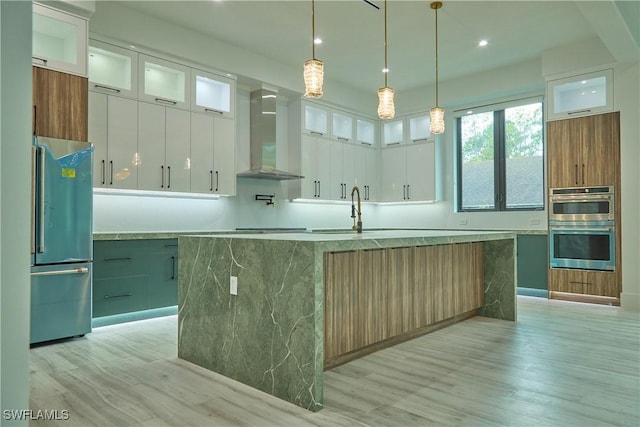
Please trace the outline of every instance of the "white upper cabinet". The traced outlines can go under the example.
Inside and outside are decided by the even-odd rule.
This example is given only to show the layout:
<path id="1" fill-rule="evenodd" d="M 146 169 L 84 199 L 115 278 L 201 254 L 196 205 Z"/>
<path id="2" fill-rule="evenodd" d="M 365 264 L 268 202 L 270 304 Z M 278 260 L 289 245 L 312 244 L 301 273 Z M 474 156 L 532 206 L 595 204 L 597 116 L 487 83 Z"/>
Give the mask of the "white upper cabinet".
<path id="1" fill-rule="evenodd" d="M 381 190 L 380 199 L 384 202 L 412 202 L 431 201 L 435 199 L 435 142 L 428 142 L 381 149 L 381 175 L 380 186 Z"/>
<path id="2" fill-rule="evenodd" d="M 547 101 L 547 120 L 556 120 L 603 113 L 613 111 L 613 69 L 607 70 L 547 81 L 546 97 Z"/>
<path id="3" fill-rule="evenodd" d="M 235 80 L 209 73 L 199 70 L 191 69 L 191 111 L 203 112 L 233 118 L 235 111 Z"/>
<path id="4" fill-rule="evenodd" d="M 383 145 L 394 145 L 403 143 L 404 139 L 404 128 L 403 126 L 404 122 L 401 118 L 397 120 L 389 121 L 385 121 L 383 124 Z"/>
<path id="5" fill-rule="evenodd" d="M 409 142 L 424 142 L 432 137 L 430 130 L 430 118 L 429 114 L 416 116 L 408 118 L 409 124 Z"/>
<path id="6" fill-rule="evenodd" d="M 356 120 L 356 140 L 358 143 L 372 146 L 376 145 L 376 124 L 372 121 L 361 119 L 360 118 Z"/>
<path id="7" fill-rule="evenodd" d="M 353 120 L 352 116 L 346 114 L 334 112 L 332 114 L 332 136 L 337 139 L 343 141 L 351 141 L 353 138 Z"/>
<path id="8" fill-rule="evenodd" d="M 137 80 L 138 54 L 133 51 L 95 40 L 90 40 L 89 45 L 88 65 L 89 83 L 89 90 L 133 98 L 137 98 Z"/>
<path id="9" fill-rule="evenodd" d="M 139 57 L 139 99 L 166 106 L 171 106 L 184 109 L 189 109 L 190 105 L 190 99 L 188 87 L 190 73 L 188 67 L 172 62 L 149 56 L 140 54 Z"/>
<path id="10" fill-rule="evenodd" d="M 327 135 L 328 131 L 328 120 L 329 114 L 327 110 L 321 107 L 306 104 L 304 107 L 304 127 L 306 132 L 317 135 Z"/>
<path id="11" fill-rule="evenodd" d="M 33 65 L 78 75 L 87 76 L 87 19 L 63 12 L 37 3 L 33 3 L 32 50 Z"/>

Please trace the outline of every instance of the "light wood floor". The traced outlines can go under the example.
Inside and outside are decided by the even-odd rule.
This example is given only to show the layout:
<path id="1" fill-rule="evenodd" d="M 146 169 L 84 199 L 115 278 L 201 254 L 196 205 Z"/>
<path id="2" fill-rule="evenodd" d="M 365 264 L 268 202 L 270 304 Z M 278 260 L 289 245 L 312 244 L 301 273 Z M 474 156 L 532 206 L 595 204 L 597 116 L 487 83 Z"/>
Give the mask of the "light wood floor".
<path id="1" fill-rule="evenodd" d="M 518 297 L 518 323 L 478 317 L 354 361 L 325 373 L 325 410 L 313 413 L 176 358 L 176 316 L 98 328 L 84 338 L 31 349 L 31 410 L 69 410 L 70 419 L 56 423 L 63 426 L 330 426 L 501 426 L 637 426 L 640 422 L 640 315 L 618 308 L 525 297 Z M 51 425 L 57 422 L 31 421 L 31 425 Z"/>

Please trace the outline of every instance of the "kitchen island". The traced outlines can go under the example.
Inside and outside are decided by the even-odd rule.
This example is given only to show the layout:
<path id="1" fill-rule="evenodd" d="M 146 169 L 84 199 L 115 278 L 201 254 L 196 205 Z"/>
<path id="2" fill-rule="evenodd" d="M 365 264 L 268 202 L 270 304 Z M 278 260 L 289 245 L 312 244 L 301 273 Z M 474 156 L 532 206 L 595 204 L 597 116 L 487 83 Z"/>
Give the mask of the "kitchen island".
<path id="1" fill-rule="evenodd" d="M 189 361 L 313 411 L 323 407 L 323 370 L 353 358 L 462 320 L 475 314 L 512 321 L 516 319 L 515 234 L 506 232 L 473 232 L 438 230 L 388 230 L 345 233 L 228 234 L 179 237 L 178 334 L 178 357 Z M 237 278 L 237 295 L 233 295 L 232 277 Z"/>

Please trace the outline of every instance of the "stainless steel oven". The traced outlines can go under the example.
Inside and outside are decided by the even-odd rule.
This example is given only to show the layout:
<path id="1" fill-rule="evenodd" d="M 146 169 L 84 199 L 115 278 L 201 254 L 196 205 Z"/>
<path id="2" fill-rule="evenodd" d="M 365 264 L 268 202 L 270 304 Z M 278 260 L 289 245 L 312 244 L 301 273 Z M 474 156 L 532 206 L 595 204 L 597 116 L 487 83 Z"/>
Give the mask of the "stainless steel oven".
<path id="1" fill-rule="evenodd" d="M 598 187 L 586 187 L 556 188 L 550 189 L 549 221 L 614 221 L 615 217 L 614 190 L 614 186 L 600 186 Z"/>
<path id="2" fill-rule="evenodd" d="M 549 222 L 549 252 L 551 268 L 566 268 L 592 270 L 614 271 L 616 262 L 615 239 L 615 227 L 613 221 L 588 222 L 566 222 Z"/>

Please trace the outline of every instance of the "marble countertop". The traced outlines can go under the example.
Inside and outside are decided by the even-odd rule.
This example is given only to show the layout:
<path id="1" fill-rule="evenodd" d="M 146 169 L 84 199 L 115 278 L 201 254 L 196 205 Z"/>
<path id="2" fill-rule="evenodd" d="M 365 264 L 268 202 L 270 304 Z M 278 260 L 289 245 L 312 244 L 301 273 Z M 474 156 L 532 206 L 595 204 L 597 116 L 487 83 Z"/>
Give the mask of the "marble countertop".
<path id="1" fill-rule="evenodd" d="M 335 230 L 319 229 L 296 233 L 290 232 L 272 232 L 268 229 L 244 231 L 232 230 L 196 231 L 152 232 L 133 232 L 111 233 L 105 232 L 92 234 L 94 241 L 116 240 L 172 239 L 188 235 L 209 236 L 232 235 L 258 238 L 255 236 L 280 236 L 278 237 L 260 237 L 282 240 L 332 241 L 350 239 L 366 239 L 393 238 L 392 233 L 396 233 L 396 237 L 433 237 L 447 235 L 455 235 L 509 233 L 524 235 L 548 235 L 547 230 L 438 230 L 404 229 L 382 230 L 384 229 L 365 230 L 361 236 L 357 236 L 354 232 L 347 230 Z M 290 239 L 295 235 L 301 235 L 302 238 Z"/>

